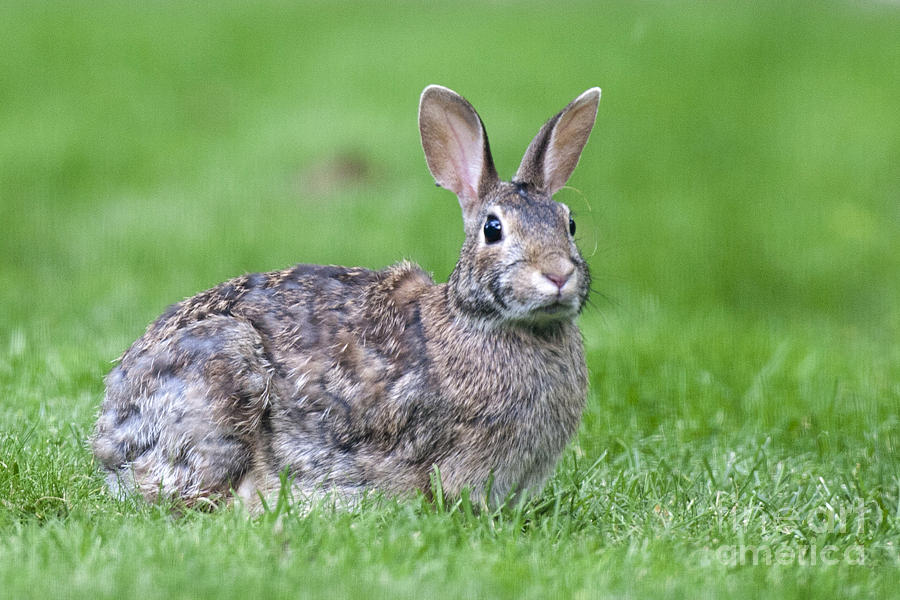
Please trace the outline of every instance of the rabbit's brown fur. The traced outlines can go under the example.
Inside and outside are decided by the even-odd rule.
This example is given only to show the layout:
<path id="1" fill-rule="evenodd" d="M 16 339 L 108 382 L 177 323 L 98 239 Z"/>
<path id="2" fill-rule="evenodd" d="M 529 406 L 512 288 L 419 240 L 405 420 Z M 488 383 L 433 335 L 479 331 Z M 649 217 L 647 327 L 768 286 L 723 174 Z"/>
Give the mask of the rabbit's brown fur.
<path id="1" fill-rule="evenodd" d="M 161 494 L 192 502 L 205 497 L 226 497 L 232 489 L 249 499 L 273 491 L 286 469 L 297 491 L 307 494 L 333 491 L 348 499 L 369 488 L 396 494 L 429 489 L 429 475 L 438 467 L 444 491 L 452 497 L 468 486 L 477 496 L 490 488 L 491 502 L 500 502 L 510 494 L 539 490 L 578 425 L 586 396 L 587 376 L 580 333 L 574 321 L 588 295 L 590 274 L 571 237 L 569 211 L 551 196 L 569 178 L 593 125 L 600 90 L 587 91 L 546 124 L 532 143 L 513 182 L 501 182 L 496 175 L 481 120 L 466 100 L 447 89 L 432 85 L 423 92 L 419 123 L 429 167 L 438 183 L 458 194 L 467 234 L 457 266 L 446 284 L 435 284 L 420 267 L 404 261 L 381 271 L 303 264 L 281 271 L 238 277 L 177 304 L 149 326 L 106 378 L 107 390 L 91 443 L 114 489 L 137 489 L 150 500 Z M 490 241 L 485 223 L 494 218 L 503 232 L 499 241 Z"/>

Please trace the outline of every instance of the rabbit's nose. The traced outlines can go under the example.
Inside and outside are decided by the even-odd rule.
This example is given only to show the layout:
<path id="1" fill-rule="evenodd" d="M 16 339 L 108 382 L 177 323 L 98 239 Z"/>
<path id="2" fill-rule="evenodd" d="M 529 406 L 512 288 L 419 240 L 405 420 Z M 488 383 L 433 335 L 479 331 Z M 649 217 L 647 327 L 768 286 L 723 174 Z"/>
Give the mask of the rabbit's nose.
<path id="1" fill-rule="evenodd" d="M 562 256 L 554 256 L 542 269 L 542 273 L 545 278 L 550 281 L 560 290 L 566 285 L 575 270 L 575 265 L 568 257 Z"/>
<path id="2" fill-rule="evenodd" d="M 570 275 L 563 275 L 547 273 L 543 273 L 544 277 L 549 280 L 557 286 L 557 288 L 561 290 L 567 282 Z"/>

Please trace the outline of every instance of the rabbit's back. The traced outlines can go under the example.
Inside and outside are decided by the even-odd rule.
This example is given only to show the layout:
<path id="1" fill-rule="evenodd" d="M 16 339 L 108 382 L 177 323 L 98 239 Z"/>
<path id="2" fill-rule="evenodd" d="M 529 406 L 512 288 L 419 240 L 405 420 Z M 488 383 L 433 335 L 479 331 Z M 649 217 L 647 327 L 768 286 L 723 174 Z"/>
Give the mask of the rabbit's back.
<path id="1" fill-rule="evenodd" d="M 403 263 L 382 271 L 302 264 L 287 270 L 237 277 L 169 308 L 125 354 L 107 378 L 107 390 L 93 441 L 94 450 L 115 487 L 136 488 L 150 498 L 161 492 L 189 498 L 227 492 L 252 472 L 254 477 L 277 481 L 280 470 L 287 468 L 296 479 L 327 485 L 357 485 L 374 476 L 370 471 L 406 442 L 406 457 L 422 453 L 409 435 L 415 431 L 409 414 L 427 415 L 425 347 L 417 305 L 410 300 L 433 281 L 415 265 Z M 409 488 L 408 475 L 398 485 Z"/>

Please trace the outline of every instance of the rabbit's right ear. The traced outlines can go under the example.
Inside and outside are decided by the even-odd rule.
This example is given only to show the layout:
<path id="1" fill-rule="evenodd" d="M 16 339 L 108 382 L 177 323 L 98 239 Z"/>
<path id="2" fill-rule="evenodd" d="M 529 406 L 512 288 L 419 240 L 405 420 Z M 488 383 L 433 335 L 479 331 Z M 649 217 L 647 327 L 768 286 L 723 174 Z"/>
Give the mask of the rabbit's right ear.
<path id="1" fill-rule="evenodd" d="M 430 85 L 422 92 L 419 108 L 419 129 L 428 167 L 437 184 L 454 192 L 458 197 L 466 222 L 475 217 L 480 207 L 482 197 L 498 180 L 490 152 L 488 139 L 479 115 L 467 100 L 450 89 L 436 85 Z"/>

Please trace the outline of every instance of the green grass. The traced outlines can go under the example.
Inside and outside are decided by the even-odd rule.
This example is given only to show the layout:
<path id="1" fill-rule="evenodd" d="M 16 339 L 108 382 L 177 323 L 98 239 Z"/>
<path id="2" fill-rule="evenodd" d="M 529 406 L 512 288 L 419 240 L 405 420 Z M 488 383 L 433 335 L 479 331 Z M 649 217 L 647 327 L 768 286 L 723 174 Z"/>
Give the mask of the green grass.
<path id="1" fill-rule="evenodd" d="M 536 2 L 430 4 L 219 3 L 215 7 L 163 1 L 139 5 L 104 1 L 3 3 L 0 15 L 0 597 L 553 597 L 896 597 L 900 588 L 900 176 L 900 9 L 888 2 L 744 3 L 567 3 L 563 9 Z M 115 500 L 106 494 L 85 442 L 112 362 L 168 304 L 239 273 L 280 268 L 299 261 L 379 266 L 410 257 L 444 280 L 453 266 L 463 233 L 453 195 L 433 187 L 419 146 L 415 114 L 419 91 L 429 83 L 445 84 L 468 96 L 485 120 L 500 173 L 508 177 L 541 122 L 590 85 L 604 88 L 597 126 L 570 187 L 557 196 L 574 207 L 598 290 L 582 321 L 592 385 L 583 425 L 544 493 L 529 504 L 490 514 L 472 514 L 464 507 L 377 498 L 350 512 L 315 506 L 307 515 L 284 501 L 254 520 L 236 511 L 188 512 L 177 519 L 165 508 Z"/>

